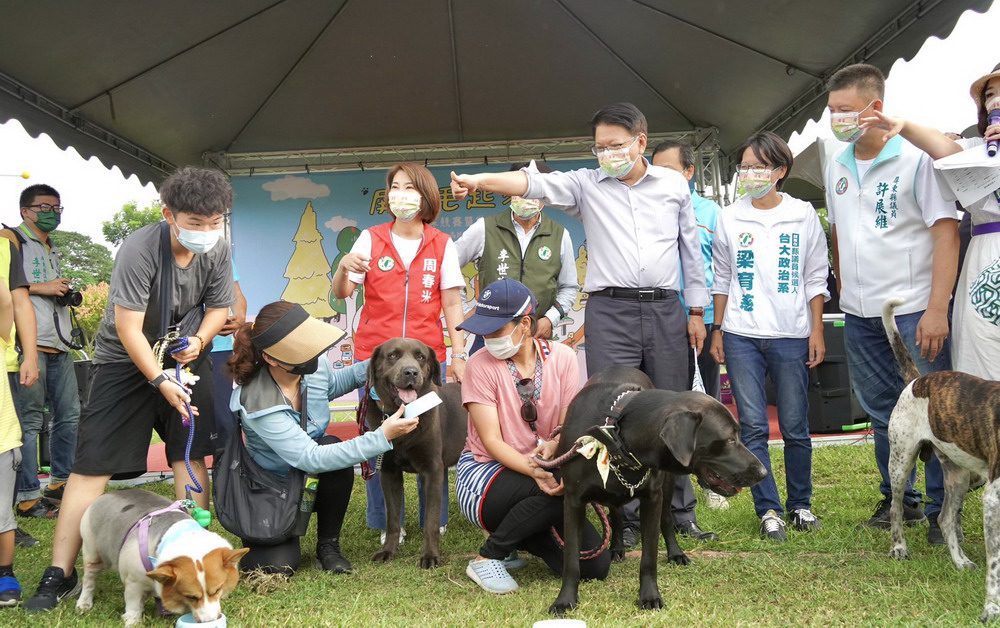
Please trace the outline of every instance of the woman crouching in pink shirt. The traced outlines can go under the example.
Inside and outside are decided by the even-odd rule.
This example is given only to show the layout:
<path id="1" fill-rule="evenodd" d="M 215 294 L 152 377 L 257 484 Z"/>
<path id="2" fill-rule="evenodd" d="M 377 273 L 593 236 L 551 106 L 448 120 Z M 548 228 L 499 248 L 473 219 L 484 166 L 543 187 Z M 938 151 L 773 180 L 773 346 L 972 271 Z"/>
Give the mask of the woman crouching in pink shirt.
<path id="1" fill-rule="evenodd" d="M 522 549 L 542 559 L 554 573 L 561 574 L 563 553 L 549 529 L 563 530 L 563 485 L 552 473 L 529 465 L 528 458 L 538 451 L 550 458 L 559 443 L 553 433 L 564 421 L 568 405 L 581 387 L 576 353 L 565 345 L 533 337 L 536 319 L 536 300 L 528 288 L 513 279 L 501 279 L 487 286 L 480 296 L 476 313 L 458 328 L 484 337 L 486 349 L 471 356 L 462 386 L 463 402 L 470 414 L 467 445 L 458 462 L 456 491 L 461 509 L 466 518 L 489 533 L 477 557 L 470 561 L 465 573 L 489 593 L 504 594 L 519 588 L 506 569 L 525 564 L 513 553 Z M 580 562 L 582 578 L 605 579 L 610 567 L 610 554 L 606 552 L 595 558 Z M 596 547 L 602 540 L 596 529 L 589 523 L 584 528 L 583 547 Z"/>

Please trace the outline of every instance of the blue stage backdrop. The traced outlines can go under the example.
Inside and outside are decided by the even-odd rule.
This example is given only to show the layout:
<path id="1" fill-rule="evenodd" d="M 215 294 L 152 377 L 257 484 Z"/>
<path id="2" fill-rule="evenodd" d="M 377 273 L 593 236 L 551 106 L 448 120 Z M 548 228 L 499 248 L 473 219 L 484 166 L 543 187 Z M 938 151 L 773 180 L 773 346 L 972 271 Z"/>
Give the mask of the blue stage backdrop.
<path id="1" fill-rule="evenodd" d="M 337 368 L 353 362 L 353 334 L 363 302 L 362 289 L 347 299 L 335 299 L 331 290 L 332 273 L 343 255 L 349 251 L 360 230 L 389 220 L 385 186 L 386 169 L 294 175 L 234 177 L 232 183 L 235 193 L 232 223 L 233 250 L 241 287 L 247 298 L 250 319 L 266 303 L 279 299 L 300 303 L 311 314 L 346 329 L 350 334 L 329 356 Z M 478 218 L 508 210 L 509 199 L 490 193 L 479 193 L 463 201 L 456 201 L 451 194 L 449 184 L 451 167 L 431 167 L 442 193 L 442 212 L 434 225 L 456 239 Z M 574 244 L 578 281 L 582 286 L 586 263 L 584 234 L 581 222 L 549 208 L 547 214 L 568 228 Z M 567 339 L 582 325 L 585 294 L 581 293 L 573 307 L 556 331 L 557 339 Z M 549 161 L 553 169 L 564 170 L 593 166 L 593 161 Z M 475 295 L 475 267 L 471 263 L 464 268 L 467 294 Z M 455 168 L 461 172 L 500 171 L 509 169 L 509 165 L 473 166 Z"/>

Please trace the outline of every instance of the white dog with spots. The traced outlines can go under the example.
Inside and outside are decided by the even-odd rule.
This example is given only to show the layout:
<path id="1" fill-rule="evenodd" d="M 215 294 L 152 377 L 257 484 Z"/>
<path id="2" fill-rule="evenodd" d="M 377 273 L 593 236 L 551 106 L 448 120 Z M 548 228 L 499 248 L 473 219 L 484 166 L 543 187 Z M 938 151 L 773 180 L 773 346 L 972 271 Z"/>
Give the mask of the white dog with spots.
<path id="1" fill-rule="evenodd" d="M 940 460 L 944 476 L 945 492 L 939 523 L 953 562 L 958 569 L 970 569 L 976 566 L 962 551 L 959 512 L 967 491 L 986 482 L 983 497 L 984 534 L 987 552 L 986 597 L 981 621 L 989 621 L 1000 617 L 1000 476 L 1000 383 L 953 371 L 934 372 L 921 377 L 900 336 L 894 317 L 894 309 L 904 302 L 896 297 L 887 301 L 883 309 L 883 322 L 906 385 L 890 418 L 888 432 L 890 447 L 889 470 L 892 492 L 890 516 L 892 536 L 891 556 L 900 560 L 909 557 L 902 522 L 903 495 L 908 477 L 919 454 L 925 461 L 934 451 Z"/>

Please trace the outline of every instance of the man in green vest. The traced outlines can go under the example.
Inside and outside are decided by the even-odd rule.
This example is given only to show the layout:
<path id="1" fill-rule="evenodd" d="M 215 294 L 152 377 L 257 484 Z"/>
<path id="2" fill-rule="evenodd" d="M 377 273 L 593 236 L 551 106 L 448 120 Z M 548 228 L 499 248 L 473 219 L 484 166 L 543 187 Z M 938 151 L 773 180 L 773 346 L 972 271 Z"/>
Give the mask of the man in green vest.
<path id="1" fill-rule="evenodd" d="M 485 286 L 504 278 L 515 279 L 527 286 L 537 298 L 539 316 L 536 337 L 552 338 L 554 329 L 576 299 L 578 288 L 573 245 L 570 235 L 564 227 L 542 213 L 540 201 L 514 197 L 510 198 L 510 209 L 478 220 L 469 227 L 456 242 L 460 267 L 475 259 L 478 270 L 478 286 Z M 537 172 L 552 172 L 548 165 L 533 162 L 512 164 L 511 171 L 517 171 L 525 167 Z M 474 352 L 483 346 L 483 340 L 477 337 L 470 352 Z"/>

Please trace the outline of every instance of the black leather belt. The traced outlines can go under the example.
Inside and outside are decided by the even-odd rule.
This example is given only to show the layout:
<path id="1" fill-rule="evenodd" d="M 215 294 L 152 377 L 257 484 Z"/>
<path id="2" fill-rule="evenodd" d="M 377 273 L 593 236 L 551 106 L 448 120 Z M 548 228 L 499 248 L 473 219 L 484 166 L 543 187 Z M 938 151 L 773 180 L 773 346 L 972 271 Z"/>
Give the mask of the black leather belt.
<path id="1" fill-rule="evenodd" d="M 664 300 L 676 294 L 675 290 L 659 288 L 618 288 L 612 287 L 589 293 L 593 295 L 606 296 L 612 298 L 643 301 L 653 301 Z"/>

